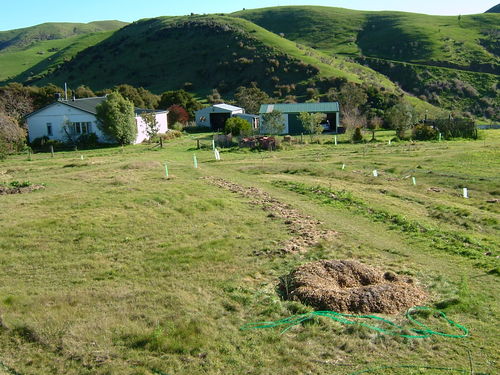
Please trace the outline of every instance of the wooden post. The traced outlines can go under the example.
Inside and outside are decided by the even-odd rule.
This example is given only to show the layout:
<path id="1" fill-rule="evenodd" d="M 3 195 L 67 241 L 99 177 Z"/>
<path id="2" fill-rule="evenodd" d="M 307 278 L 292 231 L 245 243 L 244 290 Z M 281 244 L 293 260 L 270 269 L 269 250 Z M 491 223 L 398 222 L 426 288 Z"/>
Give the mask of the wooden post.
<path id="1" fill-rule="evenodd" d="M 54 150 L 53 145 L 50 145 L 51 156 L 54 157 Z"/>
<path id="2" fill-rule="evenodd" d="M 164 138 L 160 137 L 160 148 L 163 148 L 163 139 Z"/>
<path id="3" fill-rule="evenodd" d="M 197 141 L 197 149 L 200 149 L 200 142 L 198 138 Z"/>
<path id="4" fill-rule="evenodd" d="M 30 155 L 32 155 L 31 150 L 32 149 L 28 149 L 28 160 L 31 161 L 32 160 L 32 156 Z"/>

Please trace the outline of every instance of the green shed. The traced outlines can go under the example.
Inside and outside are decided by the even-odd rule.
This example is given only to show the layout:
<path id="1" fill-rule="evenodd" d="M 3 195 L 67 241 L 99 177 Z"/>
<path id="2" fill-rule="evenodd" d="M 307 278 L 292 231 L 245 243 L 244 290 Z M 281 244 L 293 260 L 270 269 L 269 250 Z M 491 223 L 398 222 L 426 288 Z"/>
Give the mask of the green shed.
<path id="1" fill-rule="evenodd" d="M 265 104 L 261 105 L 259 113 L 261 117 L 261 124 L 263 124 L 262 115 L 276 110 L 283 113 L 283 120 L 285 124 L 285 134 L 299 134 L 305 132 L 305 131 L 298 117 L 300 113 L 304 112 L 311 113 L 323 113 L 327 116 L 323 125 L 326 131 L 337 133 L 342 133 L 344 129 L 339 127 L 340 110 L 338 102 L 323 102 L 321 103 L 301 103 L 279 104 Z"/>

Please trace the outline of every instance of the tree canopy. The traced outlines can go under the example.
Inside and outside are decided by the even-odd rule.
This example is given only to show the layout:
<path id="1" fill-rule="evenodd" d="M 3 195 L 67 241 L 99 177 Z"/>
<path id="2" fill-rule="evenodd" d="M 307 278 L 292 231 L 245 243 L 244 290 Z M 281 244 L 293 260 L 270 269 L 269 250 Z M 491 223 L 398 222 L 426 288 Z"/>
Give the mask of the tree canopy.
<path id="1" fill-rule="evenodd" d="M 119 92 L 114 92 L 108 95 L 107 100 L 102 103 L 96 108 L 97 112 L 96 116 L 99 121 L 99 129 L 107 136 L 115 140 L 122 145 L 127 144 L 131 144 L 135 139 L 137 135 L 137 127 L 134 116 L 134 106 L 132 102 L 126 99 Z"/>
<path id="2" fill-rule="evenodd" d="M 283 119 L 283 113 L 277 110 L 273 110 L 272 112 L 266 113 L 263 116 L 263 122 L 262 126 L 265 132 L 269 134 L 276 135 L 283 133 L 285 129 L 285 125 Z"/>
<path id="3" fill-rule="evenodd" d="M 190 119 L 194 119 L 194 112 L 202 108 L 201 103 L 195 98 L 193 94 L 181 89 L 182 90 L 168 91 L 164 92 L 161 96 L 161 98 L 157 108 L 163 109 L 167 109 L 174 105 L 180 106 L 188 112 Z"/>
<path id="4" fill-rule="evenodd" d="M 235 93 L 236 105 L 245 109 L 246 112 L 256 114 L 259 112 L 260 106 L 261 104 L 265 104 L 270 102 L 270 98 L 265 92 L 261 90 L 255 85 L 249 87 L 239 87 Z"/>

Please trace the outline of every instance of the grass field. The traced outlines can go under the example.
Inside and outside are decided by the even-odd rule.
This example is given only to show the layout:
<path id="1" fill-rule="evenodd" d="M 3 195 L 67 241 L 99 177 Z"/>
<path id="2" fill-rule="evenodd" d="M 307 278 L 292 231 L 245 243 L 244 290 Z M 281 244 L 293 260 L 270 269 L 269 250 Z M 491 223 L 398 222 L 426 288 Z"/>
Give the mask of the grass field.
<path id="1" fill-rule="evenodd" d="M 383 366 L 424 366 L 459 369 L 465 374 L 494 374 L 498 372 L 499 264 L 500 205 L 486 201 L 500 198 L 500 131 L 481 131 L 481 140 L 419 143 L 397 142 L 386 144 L 394 133 L 379 131 L 377 143 L 355 145 L 341 142 L 335 147 L 330 136 L 322 137 L 323 144 L 293 145 L 276 152 L 255 152 L 233 149 L 221 150 L 222 161 L 216 162 L 209 147 L 196 150 L 196 137 L 208 147 L 211 134 L 188 136 L 167 143 L 163 150 L 146 145 L 62 153 L 15 156 L 0 163 L 0 182 L 25 181 L 45 185 L 45 189 L 23 195 L 0 195 L 0 372 L 26 374 L 348 374 Z M 276 290 L 279 278 L 301 264 L 320 259 L 353 259 L 379 268 L 414 277 L 430 294 L 429 306 L 438 307 L 452 319 L 470 329 L 470 337 L 461 340 L 438 337 L 416 340 L 379 335 L 363 327 L 345 326 L 320 318 L 281 334 L 279 329 L 241 331 L 239 327 L 248 322 L 277 319 L 312 310 L 298 302 L 281 300 Z M 201 177 L 220 177 L 244 186 L 254 186 L 320 222 L 317 227 L 339 232 L 333 239 L 323 241 L 301 253 L 275 254 L 281 242 L 291 238 L 285 222 L 271 216 L 248 199 L 211 184 Z M 383 374 L 427 374 L 460 372 L 402 367 L 372 372 Z M 330 192 L 350 198 L 342 201 L 332 200 Z M 469 188 L 470 199 L 461 198 L 462 188 Z M 193 168 L 193 152 L 198 157 L 199 169 Z M 165 178 L 164 162 L 168 163 L 170 178 Z M 403 323 L 402 314 L 388 317 Z M 373 168 L 379 170 L 379 177 L 372 177 Z M 431 314 L 424 321 L 436 324 Z"/>

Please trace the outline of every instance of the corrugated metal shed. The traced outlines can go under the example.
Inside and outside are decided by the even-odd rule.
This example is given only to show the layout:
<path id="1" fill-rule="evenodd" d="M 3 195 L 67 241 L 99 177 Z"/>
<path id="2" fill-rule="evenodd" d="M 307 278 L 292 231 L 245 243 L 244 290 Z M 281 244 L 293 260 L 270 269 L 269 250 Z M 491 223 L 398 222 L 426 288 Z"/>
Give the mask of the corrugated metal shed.
<path id="1" fill-rule="evenodd" d="M 259 113 L 262 114 L 269 113 L 275 110 L 279 111 L 285 114 L 288 113 L 299 113 L 303 112 L 318 113 L 339 112 L 339 102 L 324 102 L 322 103 L 300 103 L 278 104 L 265 104 L 261 105 Z"/>

